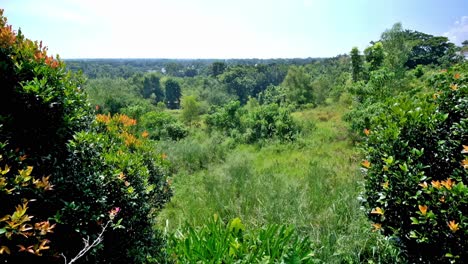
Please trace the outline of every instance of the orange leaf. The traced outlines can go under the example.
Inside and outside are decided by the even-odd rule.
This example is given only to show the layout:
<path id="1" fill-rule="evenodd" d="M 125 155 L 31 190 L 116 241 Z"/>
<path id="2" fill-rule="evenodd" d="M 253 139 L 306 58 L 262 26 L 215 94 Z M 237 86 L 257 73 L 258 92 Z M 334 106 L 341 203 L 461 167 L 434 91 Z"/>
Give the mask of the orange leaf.
<path id="1" fill-rule="evenodd" d="M 468 169 L 468 159 L 464 159 L 461 163 L 461 165 L 462 165 L 464 169 Z"/>
<path id="2" fill-rule="evenodd" d="M 457 223 L 453 220 L 449 222 L 448 225 L 448 226 L 452 232 L 457 232 L 455 231 L 459 230 L 459 224 Z"/>
<path id="3" fill-rule="evenodd" d="M 381 207 L 377 207 L 371 211 L 371 214 L 374 214 L 383 215 L 384 213 L 383 209 L 379 208 Z"/>
<path id="4" fill-rule="evenodd" d="M 432 181 L 431 183 L 434 188 L 439 189 L 442 187 L 440 181 L 436 180 L 438 181 Z"/>
<path id="5" fill-rule="evenodd" d="M 371 167 L 371 163 L 367 160 L 364 160 L 361 164 L 362 166 L 366 168 L 370 168 Z"/>
<path id="6" fill-rule="evenodd" d="M 450 190 L 454 184 L 454 180 L 453 182 L 451 178 L 447 178 L 447 180 L 441 182 L 441 183 L 446 189 Z"/>
<path id="7" fill-rule="evenodd" d="M 368 136 L 370 134 L 370 130 L 366 128 L 367 129 L 363 129 L 365 130 L 363 131 L 366 136 Z"/>
<path id="8" fill-rule="evenodd" d="M 427 209 L 429 208 L 425 205 L 418 205 L 419 209 L 423 216 L 424 214 L 424 217 L 427 213 Z"/>
<path id="9" fill-rule="evenodd" d="M 380 230 L 382 227 L 383 226 L 379 223 L 374 223 L 371 225 L 375 228 L 372 230 L 374 232 Z"/>
<path id="10" fill-rule="evenodd" d="M 466 145 L 461 145 L 463 146 L 463 150 L 460 152 L 463 154 L 467 154 L 468 152 L 468 146 Z"/>

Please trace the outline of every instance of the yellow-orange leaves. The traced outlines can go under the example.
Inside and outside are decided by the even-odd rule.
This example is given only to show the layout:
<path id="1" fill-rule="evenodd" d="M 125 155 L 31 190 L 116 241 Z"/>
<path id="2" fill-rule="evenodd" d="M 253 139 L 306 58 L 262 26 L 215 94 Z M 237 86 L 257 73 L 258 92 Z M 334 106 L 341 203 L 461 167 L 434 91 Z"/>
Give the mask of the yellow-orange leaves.
<path id="1" fill-rule="evenodd" d="M 384 213 L 383 209 L 379 208 L 381 207 L 377 207 L 371 211 L 371 214 L 374 214 L 383 215 Z"/>
<path id="2" fill-rule="evenodd" d="M 448 225 L 448 226 L 452 232 L 457 232 L 455 231 L 459 230 L 459 224 L 457 223 L 453 220 L 449 222 Z"/>
<path id="3" fill-rule="evenodd" d="M 367 160 L 364 160 L 361 164 L 362 166 L 366 168 L 370 168 L 371 167 L 371 163 Z"/>
<path id="4" fill-rule="evenodd" d="M 424 217 L 427 213 L 428 206 L 424 205 L 418 205 L 418 207 L 419 209 L 423 216 L 424 214 Z"/>

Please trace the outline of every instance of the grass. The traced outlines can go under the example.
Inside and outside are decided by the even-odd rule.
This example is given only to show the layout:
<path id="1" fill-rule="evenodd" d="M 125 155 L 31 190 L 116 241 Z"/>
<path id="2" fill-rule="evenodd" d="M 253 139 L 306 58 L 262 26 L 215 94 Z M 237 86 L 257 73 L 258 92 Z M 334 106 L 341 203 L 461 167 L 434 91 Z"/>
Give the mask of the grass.
<path id="1" fill-rule="evenodd" d="M 159 216 L 159 222 L 168 232 L 173 233 L 188 226 L 201 227 L 216 213 L 226 222 L 237 217 L 250 229 L 259 229 L 268 225 L 277 224 L 294 226 L 300 235 L 309 239 L 314 248 L 316 258 L 325 263 L 394 262 L 398 260 L 398 252 L 378 234 L 371 232 L 370 224 L 366 219 L 357 200 L 362 187 L 362 177 L 357 166 L 359 157 L 347 136 L 346 127 L 340 117 L 347 110 L 343 107 L 329 106 L 294 113 L 295 118 L 313 128 L 308 130 L 294 143 L 266 142 L 260 145 L 239 145 L 223 142 L 219 142 L 220 138 L 200 135 L 197 139 L 186 139 L 191 142 L 166 144 L 169 156 L 179 156 L 186 151 L 200 158 L 194 160 L 204 165 L 193 168 L 189 164 L 182 166 L 174 178 L 173 187 L 176 195 Z M 216 150 L 216 156 L 223 156 L 218 159 L 212 156 Z"/>

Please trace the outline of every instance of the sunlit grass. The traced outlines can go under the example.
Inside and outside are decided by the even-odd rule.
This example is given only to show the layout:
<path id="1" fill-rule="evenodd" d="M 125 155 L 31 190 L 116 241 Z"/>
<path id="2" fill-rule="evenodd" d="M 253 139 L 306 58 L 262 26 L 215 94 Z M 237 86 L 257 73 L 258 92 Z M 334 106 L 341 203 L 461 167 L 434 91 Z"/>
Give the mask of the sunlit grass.
<path id="1" fill-rule="evenodd" d="M 351 143 L 346 136 L 346 127 L 341 118 L 345 108 L 333 106 L 302 111 L 293 114 L 297 120 L 313 123 L 315 128 L 304 134 L 294 143 L 267 142 L 260 145 L 237 145 L 234 149 L 230 149 L 228 143 L 222 152 L 227 156 L 214 162 L 206 161 L 206 166 L 192 173 L 182 170 L 174 177 L 175 196 L 159 217 L 159 222 L 170 232 L 179 228 L 186 222 L 195 227 L 204 225 L 213 214 L 217 214 L 225 221 L 238 217 L 250 228 L 258 228 L 270 224 L 280 224 L 293 225 L 304 236 L 308 236 L 313 244 L 318 258 L 327 263 L 334 262 L 361 262 L 367 259 L 371 259 L 377 262 L 394 262 L 397 254 L 381 237 L 371 231 L 370 223 L 366 219 L 357 200 L 362 187 L 361 183 L 362 179 L 357 166 L 359 157 Z M 212 144 L 209 138 L 199 144 Z M 206 155 L 200 151 L 196 155 Z"/>

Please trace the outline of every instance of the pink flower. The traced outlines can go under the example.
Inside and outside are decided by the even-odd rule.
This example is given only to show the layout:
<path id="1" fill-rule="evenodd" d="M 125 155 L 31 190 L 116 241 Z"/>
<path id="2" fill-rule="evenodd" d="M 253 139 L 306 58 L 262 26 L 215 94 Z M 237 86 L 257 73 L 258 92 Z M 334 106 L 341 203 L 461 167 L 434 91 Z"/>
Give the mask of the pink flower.
<path id="1" fill-rule="evenodd" d="M 109 217 L 112 219 L 119 213 L 121 209 L 118 207 L 116 207 L 112 209 L 109 211 Z"/>

